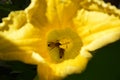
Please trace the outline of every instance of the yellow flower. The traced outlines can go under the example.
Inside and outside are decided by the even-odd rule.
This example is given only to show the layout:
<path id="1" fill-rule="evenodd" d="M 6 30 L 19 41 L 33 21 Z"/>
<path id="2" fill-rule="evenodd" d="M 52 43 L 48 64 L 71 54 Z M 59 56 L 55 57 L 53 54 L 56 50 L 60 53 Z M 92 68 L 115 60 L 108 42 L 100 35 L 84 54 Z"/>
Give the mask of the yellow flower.
<path id="1" fill-rule="evenodd" d="M 109 4 L 105 4 L 102 0 L 98 1 L 99 0 L 31 0 L 31 4 L 24 10 L 16 11 L 11 12 L 7 18 L 3 18 L 3 22 L 0 25 L 0 59 L 3 60 L 17 60 L 30 64 L 36 64 L 38 67 L 38 73 L 40 80 L 58 80 L 63 78 L 73 73 L 81 73 L 85 68 L 88 62 L 92 56 L 90 52 L 100 48 L 119 39 L 120 39 L 120 10 Z"/>

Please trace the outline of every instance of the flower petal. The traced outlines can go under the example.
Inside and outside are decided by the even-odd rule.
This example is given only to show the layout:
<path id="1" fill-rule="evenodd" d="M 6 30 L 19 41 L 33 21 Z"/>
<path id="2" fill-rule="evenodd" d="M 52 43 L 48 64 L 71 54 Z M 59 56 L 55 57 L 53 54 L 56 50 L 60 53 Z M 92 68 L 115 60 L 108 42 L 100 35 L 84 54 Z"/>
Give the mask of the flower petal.
<path id="1" fill-rule="evenodd" d="M 76 14 L 79 7 L 79 2 L 80 4 L 81 0 L 55 0 L 56 2 L 56 7 L 58 15 L 60 22 L 61 20 L 63 24 L 66 23 L 70 22 L 70 21 L 75 15 Z M 71 12 L 71 10 L 72 10 L 72 11 Z"/>
<path id="2" fill-rule="evenodd" d="M 76 14 L 78 7 L 79 9 L 79 4 L 80 0 L 32 0 L 32 1 L 29 7 L 25 10 L 27 14 L 28 20 L 28 21 L 36 26 L 37 25 L 38 27 L 38 25 L 42 26 L 47 25 L 45 24 L 49 22 L 48 21 L 61 24 L 66 24 L 64 23 L 70 22 L 70 20 L 75 16 L 75 12 Z M 71 9 L 73 10 L 71 13 Z"/>
<path id="3" fill-rule="evenodd" d="M 0 25 L 0 46 L 1 44 L 0 49 L 0 59 L 5 60 L 17 60 L 22 61 L 26 63 L 36 64 L 40 61 L 36 59 L 33 57 L 35 57 L 34 54 L 35 52 L 39 52 L 39 48 L 38 50 L 40 43 L 41 45 L 41 38 L 40 38 L 41 36 L 40 29 L 33 27 L 31 24 L 27 23 L 26 18 L 26 14 L 22 11 L 18 11 L 14 12 L 11 12 L 9 16 L 8 17 L 3 19 L 3 21 Z"/>
<path id="4" fill-rule="evenodd" d="M 59 80 L 67 76 L 68 75 L 75 73 L 81 73 L 85 69 L 90 58 L 92 57 L 91 54 L 84 49 L 81 50 L 83 51 L 79 52 L 83 54 L 79 54 L 75 59 L 70 59 L 58 64 L 40 63 L 38 66 L 38 73 L 40 80 Z"/>
<path id="5" fill-rule="evenodd" d="M 84 10 L 81 10 L 79 11 L 77 16 L 74 20 L 75 25 L 78 29 L 78 32 L 81 37 L 83 40 L 84 47 L 85 46 L 92 45 L 91 48 L 89 46 L 89 50 L 94 50 L 106 45 L 109 43 L 113 42 L 119 39 L 120 39 L 120 21 L 119 17 L 113 15 L 109 15 L 105 13 L 94 11 L 89 11 L 82 9 Z M 111 39 L 109 38 L 112 37 Z M 94 44 L 94 48 L 93 46 Z"/>
<path id="6" fill-rule="evenodd" d="M 41 61 L 39 60 L 34 58 L 33 55 L 34 57 L 33 51 L 30 51 L 30 50 L 26 48 L 22 49 L 19 47 L 17 47 L 19 46 L 15 44 L 7 39 L 6 39 L 2 36 L 0 36 L 0 41 L 1 39 L 0 43 L 1 47 L 0 45 L 0 60 L 14 60 L 21 61 L 25 63 L 33 64 L 37 64 L 37 63 Z M 26 49 L 28 50 L 23 50 Z"/>
<path id="7" fill-rule="evenodd" d="M 5 31 L 10 30 L 8 31 L 16 30 L 20 28 L 24 25 L 25 25 L 26 21 L 27 23 L 26 15 L 24 11 L 16 11 L 12 12 L 8 15 L 10 16 L 2 19 L 3 20 L 1 24 L 0 22 L 0 31 Z"/>
<path id="8" fill-rule="evenodd" d="M 59 22 L 58 16 L 56 8 L 55 0 L 47 0 L 47 8 L 46 15 L 50 23 L 56 24 L 60 23 Z"/>
<path id="9" fill-rule="evenodd" d="M 47 5 L 46 0 L 31 0 L 31 4 L 28 6 L 29 7 L 25 9 L 25 11 L 27 15 L 28 22 L 29 22 L 36 26 L 37 27 L 45 25 L 47 23 L 46 10 L 47 12 L 46 8 L 47 10 Z"/>
<path id="10" fill-rule="evenodd" d="M 114 12 L 114 15 L 119 16 L 120 16 L 120 10 L 115 7 L 116 6 L 109 4 L 111 3 L 105 3 L 104 0 L 82 0 L 84 1 L 80 2 L 80 6 L 85 9 L 89 11 L 96 11 L 105 13 L 109 14 L 113 14 Z"/>

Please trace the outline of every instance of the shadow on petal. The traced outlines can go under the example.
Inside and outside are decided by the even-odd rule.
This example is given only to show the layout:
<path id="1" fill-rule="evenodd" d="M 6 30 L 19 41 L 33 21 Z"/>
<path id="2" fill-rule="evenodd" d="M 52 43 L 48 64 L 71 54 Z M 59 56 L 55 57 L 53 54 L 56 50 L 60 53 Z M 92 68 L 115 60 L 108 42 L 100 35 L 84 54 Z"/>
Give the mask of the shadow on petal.
<path id="1" fill-rule="evenodd" d="M 21 61 L 25 63 L 36 64 L 36 62 L 32 57 L 32 52 L 29 52 L 21 49 L 16 45 L 10 41 L 6 39 L 2 36 L 0 36 L 0 60 L 11 61 L 15 61 L 13 60 L 17 61 Z"/>

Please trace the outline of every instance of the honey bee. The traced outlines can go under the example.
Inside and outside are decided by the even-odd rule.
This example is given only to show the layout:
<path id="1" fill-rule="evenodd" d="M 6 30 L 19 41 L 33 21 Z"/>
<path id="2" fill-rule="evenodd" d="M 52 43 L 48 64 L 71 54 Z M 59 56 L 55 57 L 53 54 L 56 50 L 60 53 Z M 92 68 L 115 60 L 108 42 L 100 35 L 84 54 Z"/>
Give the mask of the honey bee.
<path id="1" fill-rule="evenodd" d="M 48 43 L 48 47 L 51 47 L 49 48 L 54 49 L 56 46 L 59 50 L 59 58 L 63 58 L 65 50 L 63 48 L 59 48 L 61 47 L 59 46 L 63 44 L 59 43 L 59 41 L 55 41 L 57 42 L 50 42 Z"/>

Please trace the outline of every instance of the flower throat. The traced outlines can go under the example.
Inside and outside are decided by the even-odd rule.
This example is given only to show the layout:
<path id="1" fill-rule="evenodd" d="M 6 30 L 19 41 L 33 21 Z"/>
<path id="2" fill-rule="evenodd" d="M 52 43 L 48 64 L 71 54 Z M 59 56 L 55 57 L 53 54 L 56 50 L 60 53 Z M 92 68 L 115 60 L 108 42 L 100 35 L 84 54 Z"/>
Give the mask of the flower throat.
<path id="1" fill-rule="evenodd" d="M 80 38 L 77 33 L 73 32 L 72 30 L 67 28 L 68 29 L 58 30 L 54 30 L 49 32 L 48 35 L 47 45 L 49 54 L 51 58 L 53 61 L 59 63 L 57 62 L 61 62 L 67 59 L 72 59 L 76 57 L 78 55 L 82 45 L 82 42 Z"/>

